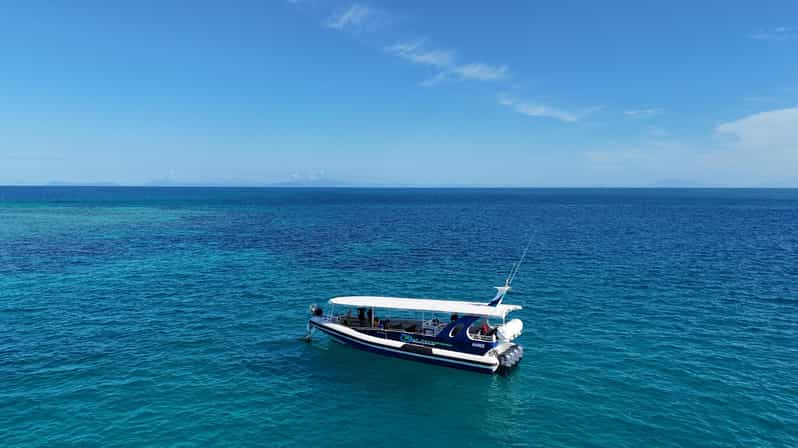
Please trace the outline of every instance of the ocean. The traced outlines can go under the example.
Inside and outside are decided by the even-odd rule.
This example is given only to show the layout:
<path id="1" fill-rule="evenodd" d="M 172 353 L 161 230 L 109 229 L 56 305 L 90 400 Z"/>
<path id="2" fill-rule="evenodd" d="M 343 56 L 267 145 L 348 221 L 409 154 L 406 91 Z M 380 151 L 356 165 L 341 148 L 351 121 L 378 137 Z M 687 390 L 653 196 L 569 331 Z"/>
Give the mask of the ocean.
<path id="1" fill-rule="evenodd" d="M 730 447 L 798 447 L 798 189 L 476 189 L 0 187 L 0 446 L 112 446 L 349 446 Z M 522 305 L 524 360 L 508 376 L 490 376 L 382 357 L 337 344 L 318 333 L 313 343 L 302 342 L 309 306 L 339 295 L 387 295 L 489 301 L 531 237 L 530 251 L 505 302 Z"/>

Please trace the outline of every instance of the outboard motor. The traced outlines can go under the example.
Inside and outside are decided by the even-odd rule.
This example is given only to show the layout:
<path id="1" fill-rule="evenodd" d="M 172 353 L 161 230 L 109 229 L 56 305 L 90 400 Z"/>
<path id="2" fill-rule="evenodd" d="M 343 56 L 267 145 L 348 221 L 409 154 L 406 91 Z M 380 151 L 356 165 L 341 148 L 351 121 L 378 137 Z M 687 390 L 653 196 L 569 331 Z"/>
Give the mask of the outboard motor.
<path id="1" fill-rule="evenodd" d="M 497 336 L 500 342 L 510 342 L 521 334 L 523 330 L 523 322 L 519 319 L 513 319 L 501 326 L 497 330 Z"/>
<path id="2" fill-rule="evenodd" d="M 312 324 L 312 320 L 309 320 L 306 326 L 307 332 L 303 339 L 307 342 L 311 342 L 315 328 Z M 319 317 L 323 316 L 323 309 L 316 304 L 312 304 L 309 308 L 310 315 L 315 317 Z"/>

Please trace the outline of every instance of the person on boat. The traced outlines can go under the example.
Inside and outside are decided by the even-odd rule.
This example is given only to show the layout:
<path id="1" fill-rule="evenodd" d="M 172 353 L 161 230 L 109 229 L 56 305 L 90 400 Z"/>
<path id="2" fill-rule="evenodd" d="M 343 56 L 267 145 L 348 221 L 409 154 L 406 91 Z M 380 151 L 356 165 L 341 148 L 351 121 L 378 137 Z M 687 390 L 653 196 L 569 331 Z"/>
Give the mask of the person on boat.
<path id="1" fill-rule="evenodd" d="M 358 308 L 358 320 L 360 325 L 363 326 L 364 326 L 366 319 L 365 312 L 365 308 Z"/>

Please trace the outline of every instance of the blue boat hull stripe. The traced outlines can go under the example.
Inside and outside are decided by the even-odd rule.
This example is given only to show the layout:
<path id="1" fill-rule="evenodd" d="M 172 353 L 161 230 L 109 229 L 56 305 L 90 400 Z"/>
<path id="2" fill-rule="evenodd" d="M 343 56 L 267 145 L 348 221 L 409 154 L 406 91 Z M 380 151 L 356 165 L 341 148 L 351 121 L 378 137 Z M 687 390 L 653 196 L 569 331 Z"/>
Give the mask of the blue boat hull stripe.
<path id="1" fill-rule="evenodd" d="M 450 368 L 454 368 L 486 374 L 494 374 L 496 369 L 463 364 L 458 364 L 441 359 L 414 356 L 410 353 L 394 352 L 385 350 L 381 348 L 374 348 L 368 345 L 362 344 L 358 341 L 353 341 L 332 333 L 327 333 L 332 339 L 339 343 L 348 345 L 355 349 L 367 351 L 384 356 L 442 366 Z"/>
<path id="2" fill-rule="evenodd" d="M 456 359 L 442 355 L 427 355 L 419 354 L 390 347 L 386 347 L 363 341 L 335 330 L 311 321 L 311 325 L 315 326 L 324 332 L 337 339 L 359 348 L 366 347 L 370 351 L 405 359 L 411 359 L 419 361 L 459 368 L 467 367 L 469 370 L 473 370 L 490 373 L 494 372 L 499 365 L 493 364 L 476 362 L 472 362 Z"/>

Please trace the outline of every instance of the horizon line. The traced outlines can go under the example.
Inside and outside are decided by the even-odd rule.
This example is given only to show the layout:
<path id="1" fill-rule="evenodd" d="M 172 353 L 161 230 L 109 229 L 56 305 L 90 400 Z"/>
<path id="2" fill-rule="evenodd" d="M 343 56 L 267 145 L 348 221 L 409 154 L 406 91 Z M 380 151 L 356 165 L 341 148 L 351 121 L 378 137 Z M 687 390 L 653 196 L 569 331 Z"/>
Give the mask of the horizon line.
<path id="1" fill-rule="evenodd" d="M 685 190 L 720 189 L 736 189 L 763 190 L 772 189 L 791 190 L 798 189 L 798 186 L 600 186 L 523 186 L 501 185 L 325 185 L 197 185 L 176 185 L 172 184 L 156 185 L 118 184 L 94 183 L 76 183 L 74 184 L 0 184 L 0 188 L 140 188 L 144 189 L 151 188 L 194 189 L 204 188 L 221 189 L 335 189 L 341 190 L 350 189 L 448 189 L 454 190 L 479 189 L 586 189 L 628 189 L 651 190 L 681 189 Z"/>

